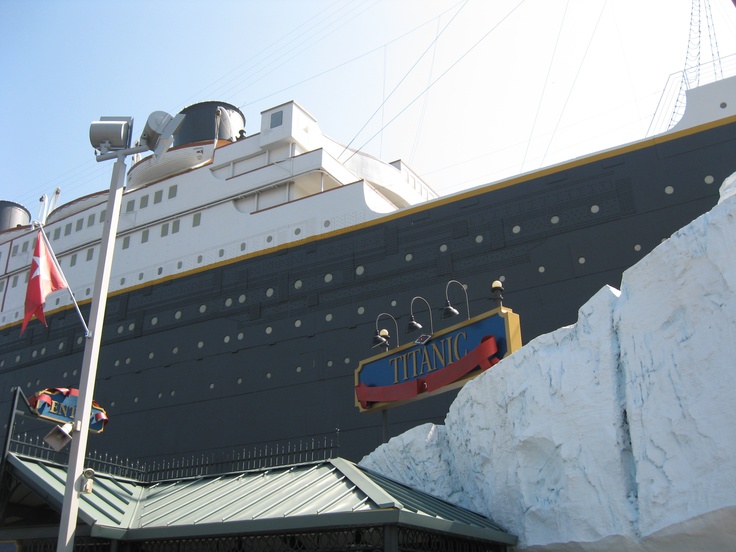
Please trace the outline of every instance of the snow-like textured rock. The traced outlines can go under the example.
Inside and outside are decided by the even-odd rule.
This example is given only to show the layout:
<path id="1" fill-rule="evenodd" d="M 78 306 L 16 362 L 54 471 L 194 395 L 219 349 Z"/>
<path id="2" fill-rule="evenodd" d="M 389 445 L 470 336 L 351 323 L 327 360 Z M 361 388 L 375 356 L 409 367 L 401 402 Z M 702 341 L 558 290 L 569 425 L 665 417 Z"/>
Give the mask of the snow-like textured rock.
<path id="1" fill-rule="evenodd" d="M 363 460 L 361 464 L 436 495 L 485 514 L 519 538 L 519 548 L 549 551 L 629 550 L 634 551 L 734 549 L 736 537 L 736 401 L 730 396 L 736 387 L 736 200 L 736 175 L 723 182 L 721 202 L 713 210 L 682 229 L 624 274 L 620 292 L 605 287 L 580 309 L 578 323 L 537 338 L 464 387 L 450 409 L 444 426 L 423 425 L 391 440 Z"/>

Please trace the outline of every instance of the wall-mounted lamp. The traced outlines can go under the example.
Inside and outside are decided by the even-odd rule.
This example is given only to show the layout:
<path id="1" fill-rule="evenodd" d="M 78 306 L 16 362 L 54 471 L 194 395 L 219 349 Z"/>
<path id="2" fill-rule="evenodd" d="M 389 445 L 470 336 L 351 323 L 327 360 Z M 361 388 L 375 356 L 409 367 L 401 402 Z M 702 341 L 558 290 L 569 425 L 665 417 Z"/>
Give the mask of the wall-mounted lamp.
<path id="1" fill-rule="evenodd" d="M 413 304 L 415 300 L 419 299 L 423 301 L 427 306 L 429 311 L 430 319 L 430 334 L 434 334 L 433 324 L 433 320 L 431 307 L 427 300 L 420 296 L 416 296 L 411 300 L 410 307 L 410 320 L 407 326 L 406 332 L 407 334 L 413 332 L 417 330 L 422 329 L 422 325 L 416 321 L 413 312 Z"/>
<path id="2" fill-rule="evenodd" d="M 383 346 L 387 352 L 389 348 L 390 335 L 387 329 L 379 329 L 378 323 L 380 318 L 384 316 L 391 318 L 394 322 L 396 330 L 397 346 L 399 346 L 398 329 L 398 324 L 395 318 L 388 313 L 379 313 L 376 319 L 375 326 L 376 324 L 376 331 L 372 341 L 371 347 L 374 348 L 379 346 Z"/>
<path id="3" fill-rule="evenodd" d="M 457 284 L 462 288 L 465 295 L 467 311 L 468 315 L 468 319 L 470 319 L 470 315 L 468 295 L 464 285 L 456 280 L 449 280 L 446 286 L 446 304 L 443 310 L 442 314 L 442 318 L 445 319 L 458 315 L 459 313 L 451 304 L 449 298 L 449 287 L 451 283 Z"/>
<path id="4" fill-rule="evenodd" d="M 64 447 L 72 441 L 72 433 L 73 427 L 72 423 L 66 423 L 61 425 L 57 425 L 42 439 L 57 452 L 61 451 Z"/>
<path id="5" fill-rule="evenodd" d="M 496 279 L 491 286 L 491 299 L 495 302 L 497 307 L 503 307 L 503 294 L 504 290 L 502 282 Z"/>

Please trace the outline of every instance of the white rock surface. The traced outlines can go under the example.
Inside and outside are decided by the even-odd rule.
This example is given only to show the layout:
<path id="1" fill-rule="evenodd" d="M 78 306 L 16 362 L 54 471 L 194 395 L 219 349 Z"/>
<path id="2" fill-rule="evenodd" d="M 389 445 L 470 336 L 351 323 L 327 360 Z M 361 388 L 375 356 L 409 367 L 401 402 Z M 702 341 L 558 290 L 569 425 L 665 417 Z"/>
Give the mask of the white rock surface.
<path id="1" fill-rule="evenodd" d="M 620 292 L 605 287 L 580 309 L 578 323 L 537 338 L 464 387 L 453 404 L 443 426 L 423 425 L 395 438 L 362 460 L 361 465 L 487 515 L 519 539 L 518 549 L 553 551 L 647 551 L 736 550 L 736 401 L 733 396 L 736 383 L 736 197 L 736 175 L 724 181 L 720 205 L 681 230 L 624 274 Z"/>

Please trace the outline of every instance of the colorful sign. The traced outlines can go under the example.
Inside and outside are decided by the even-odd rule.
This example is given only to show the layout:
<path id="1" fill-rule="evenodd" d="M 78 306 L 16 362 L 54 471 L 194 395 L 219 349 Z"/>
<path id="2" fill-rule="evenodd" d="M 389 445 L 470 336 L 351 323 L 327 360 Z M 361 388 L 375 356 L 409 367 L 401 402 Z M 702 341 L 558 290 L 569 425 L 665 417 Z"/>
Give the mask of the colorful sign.
<path id="1" fill-rule="evenodd" d="M 362 361 L 355 371 L 355 390 L 356 406 L 362 411 L 381 410 L 448 391 L 461 386 L 521 347 L 521 335 L 518 315 L 504 306 L 493 310 L 416 341 Z"/>
<path id="2" fill-rule="evenodd" d="M 53 388 L 40 391 L 30 398 L 29 402 L 35 413 L 41 418 L 59 423 L 73 423 L 76 413 L 78 390 L 73 388 Z M 106 411 L 93 400 L 89 431 L 101 433 L 108 421 Z"/>

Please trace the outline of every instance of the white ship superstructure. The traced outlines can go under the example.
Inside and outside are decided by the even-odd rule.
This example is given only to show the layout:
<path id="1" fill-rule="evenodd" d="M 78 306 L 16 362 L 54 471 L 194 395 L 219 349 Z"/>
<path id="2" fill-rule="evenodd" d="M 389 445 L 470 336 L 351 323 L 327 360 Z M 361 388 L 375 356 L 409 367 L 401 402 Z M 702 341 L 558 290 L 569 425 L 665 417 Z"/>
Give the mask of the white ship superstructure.
<path id="1" fill-rule="evenodd" d="M 157 160 L 152 156 L 139 161 L 130 169 L 122 205 L 110 288 L 113 293 L 206 268 L 214 264 L 285 246 L 318 235 L 354 227 L 396 210 L 438 197 L 433 190 L 400 161 L 389 164 L 370 156 L 350 150 L 323 135 L 315 119 L 293 101 L 262 112 L 260 133 L 244 137 L 242 114 L 227 104 L 230 115 L 229 139 L 209 139 L 174 147 Z M 62 205 L 51 213 L 44 228 L 77 300 L 90 300 L 102 229 L 106 216 L 106 190 Z M 37 232 L 27 225 L 0 233 L 0 261 L 4 261 L 0 326 L 23 319 L 26 284 Z M 68 293 L 61 291 L 49 296 L 46 306 L 48 311 L 70 304 Z M 212 110 L 213 101 L 202 105 Z"/>

